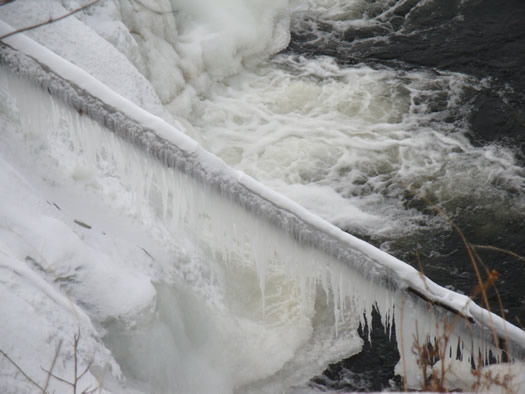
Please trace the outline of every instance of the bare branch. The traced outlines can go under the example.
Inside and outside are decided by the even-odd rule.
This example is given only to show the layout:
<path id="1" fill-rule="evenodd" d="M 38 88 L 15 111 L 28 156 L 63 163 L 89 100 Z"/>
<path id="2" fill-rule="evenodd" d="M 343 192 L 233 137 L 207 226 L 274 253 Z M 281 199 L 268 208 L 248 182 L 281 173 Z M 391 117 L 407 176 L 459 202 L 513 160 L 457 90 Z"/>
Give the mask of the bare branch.
<path id="1" fill-rule="evenodd" d="M 96 378 L 99 383 L 99 394 L 103 393 L 102 392 L 102 388 L 104 383 L 106 373 L 108 369 L 108 365 L 109 361 L 107 361 L 103 370 L 102 375 L 103 376 L 96 376 Z"/>
<path id="2" fill-rule="evenodd" d="M 88 386 L 87 388 L 83 390 L 81 394 L 94 394 L 97 389 L 98 391 L 98 387 L 96 387 L 92 389 L 91 390 L 91 386 Z"/>
<path id="3" fill-rule="evenodd" d="M 79 378 L 77 373 L 78 369 L 78 345 L 80 338 L 81 334 L 80 331 L 80 327 L 78 327 L 78 334 L 75 334 L 74 339 L 74 381 L 72 385 L 73 387 L 73 393 L 76 394 L 76 389 L 77 383 Z"/>
<path id="4" fill-rule="evenodd" d="M 94 361 L 92 358 L 82 373 L 78 376 L 78 380 L 80 380 L 89 370 L 89 369 L 93 363 Z"/>
<path id="5" fill-rule="evenodd" d="M 0 40 L 4 40 L 4 39 L 19 33 L 35 29 L 39 27 L 53 23 L 59 21 L 79 12 L 99 2 L 101 0 L 94 0 L 85 5 L 56 18 L 51 18 L 46 21 L 33 25 L 25 27 L 3 35 L 4 36 L 0 36 Z"/>
<path id="6" fill-rule="evenodd" d="M 30 382 L 37 387 L 43 392 L 41 393 L 45 393 L 45 391 L 43 387 L 42 387 L 27 375 L 18 364 L 9 357 L 4 351 L 0 350 L 0 354 L 2 354 L 11 364 L 15 366 L 20 373 Z"/>
<path id="7" fill-rule="evenodd" d="M 60 350 L 62 344 L 62 340 L 60 340 L 56 349 L 54 357 L 51 364 L 50 369 L 49 368 L 50 373 L 48 373 L 45 384 L 43 390 L 44 393 L 47 390 L 51 376 L 51 372 L 52 372 L 56 363 Z"/>
<path id="8" fill-rule="evenodd" d="M 74 384 L 52 373 L 52 372 L 45 369 L 41 367 L 41 369 L 52 377 L 59 381 L 60 381 L 73 387 L 74 387 Z"/>
<path id="9" fill-rule="evenodd" d="M 0 350 L 0 354 L 4 356 L 26 379 L 40 390 L 42 394 L 46 394 L 51 378 L 53 378 L 72 387 L 74 394 L 77 392 L 77 387 L 78 383 L 86 374 L 88 372 L 94 361 L 93 355 L 87 365 L 79 375 L 78 372 L 78 348 L 81 336 L 80 326 L 77 333 L 74 336 L 74 376 L 72 382 L 60 377 L 53 373 L 53 371 L 59 356 L 61 347 L 63 343 L 61 339 L 57 347 L 49 370 L 42 367 L 41 368 L 47 375 L 45 385 L 42 387 L 25 373 L 20 366 L 7 355 L 4 351 Z M 82 391 L 84 393 L 94 393 L 97 389 L 101 389 L 102 385 L 101 384 L 93 389 L 89 387 Z"/>
<path id="10" fill-rule="evenodd" d="M 504 253 L 509 255 L 518 259 L 518 260 L 525 261 L 525 257 L 521 256 L 518 254 L 509 250 L 496 247 L 488 245 L 471 244 L 472 247 L 476 249 L 481 249 L 494 251 Z"/>
<path id="11" fill-rule="evenodd" d="M 404 350 L 403 335 L 403 321 L 404 319 L 403 314 L 404 310 L 405 300 L 404 296 L 401 296 L 401 300 L 400 315 L 401 315 L 399 325 L 400 323 L 400 339 L 401 357 L 403 373 L 402 377 L 403 379 L 403 387 L 405 392 L 409 391 L 408 390 L 407 381 L 406 374 L 407 376 L 406 361 Z"/>

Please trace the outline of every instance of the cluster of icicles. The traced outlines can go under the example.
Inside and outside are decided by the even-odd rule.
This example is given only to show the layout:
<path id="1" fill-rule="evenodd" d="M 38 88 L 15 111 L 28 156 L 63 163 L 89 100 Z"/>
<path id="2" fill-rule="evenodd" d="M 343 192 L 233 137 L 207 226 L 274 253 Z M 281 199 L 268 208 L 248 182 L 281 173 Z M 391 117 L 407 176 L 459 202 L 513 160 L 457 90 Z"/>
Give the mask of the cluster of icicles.
<path id="1" fill-rule="evenodd" d="M 486 339 L 492 334 L 472 329 L 467 320 L 428 304 L 405 290 L 417 283 L 420 294 L 435 285 L 424 279 L 408 266 L 396 272 L 389 256 L 341 232 L 292 203 L 263 187 L 241 173 L 227 168 L 220 160 L 205 152 L 176 129 L 163 127 L 146 129 L 137 122 L 126 119 L 126 108 L 121 112 L 103 104 L 89 94 L 81 95 L 54 75 L 47 77 L 44 71 L 39 71 L 38 87 L 25 79 L 24 72 L 36 72 L 33 64 L 17 76 L 4 65 L 0 73 L 23 118 L 24 128 L 42 135 L 50 147 L 67 147 L 89 168 L 96 169 L 97 177 L 111 177 L 134 194 L 134 214 L 146 222 L 150 220 L 162 221 L 174 236 L 184 233 L 211 253 L 215 264 L 254 272 L 257 278 L 260 320 L 270 326 L 293 316 L 324 319 L 324 326 L 335 328 L 335 336 L 340 335 L 340 331 L 370 322 L 372 309 L 377 308 L 385 328 L 391 332 L 395 321 L 395 332 L 402 360 L 398 366 L 398 372 L 405 375 L 410 386 L 418 387 L 421 379 L 417 356 L 412 351 L 414 338 L 422 338 L 432 343 L 446 332 L 449 337 L 445 354 L 450 358 L 447 362 L 462 363 L 467 370 L 471 365 L 500 355 Z M 283 306 L 284 288 L 300 300 L 299 310 L 289 311 Z M 450 304 L 459 303 L 451 296 Z M 454 329 L 448 333 L 452 319 Z M 319 313 L 329 308 L 331 313 Z M 54 90 L 55 97 L 47 93 Z"/>

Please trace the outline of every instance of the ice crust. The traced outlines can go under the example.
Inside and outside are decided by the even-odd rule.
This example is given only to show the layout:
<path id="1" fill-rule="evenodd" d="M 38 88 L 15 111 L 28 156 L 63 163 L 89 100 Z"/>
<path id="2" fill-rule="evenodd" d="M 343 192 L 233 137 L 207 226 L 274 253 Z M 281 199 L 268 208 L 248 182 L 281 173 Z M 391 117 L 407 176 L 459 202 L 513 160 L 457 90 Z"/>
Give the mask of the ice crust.
<path id="1" fill-rule="evenodd" d="M 413 334 L 433 337 L 446 314 L 441 307 L 431 307 L 406 289 L 414 289 L 428 299 L 447 306 L 473 320 L 471 325 L 461 318 L 448 346 L 454 355 L 458 347 L 464 352 L 463 363 L 470 366 L 470 356 L 481 352 L 486 358 L 491 350 L 491 324 L 499 335 L 510 338 L 515 357 L 523 358 L 524 332 L 479 308 L 467 298 L 438 286 L 399 260 L 346 233 L 242 173 L 230 168 L 172 125 L 136 106 L 79 68 L 20 34 L 9 40 L 1 53 L 3 97 L 9 110 L 16 109 L 21 134 L 39 149 L 37 159 L 50 156 L 67 176 L 87 183 L 107 206 L 117 209 L 121 216 L 135 218 L 141 231 L 154 230 L 157 243 L 167 242 L 173 249 L 190 251 L 166 257 L 154 265 L 144 253 L 125 268 L 120 253 L 109 257 L 96 249 L 105 245 L 101 240 L 86 241 L 86 234 L 71 231 L 71 227 L 44 209 L 45 203 L 3 198 L 2 229 L 9 234 L 2 238 L 2 265 L 7 272 L 2 289 L 11 306 L 5 310 L 10 313 L 27 308 L 23 300 L 35 285 L 40 291 L 28 305 L 54 302 L 42 314 L 33 312 L 27 319 L 33 321 L 60 313 L 70 335 L 79 324 L 90 336 L 89 346 L 109 358 L 109 348 L 116 360 L 111 359 L 114 392 L 125 391 L 117 363 L 122 364 L 132 387 L 147 390 L 152 379 L 157 381 L 161 392 L 176 384 L 189 391 L 211 392 L 284 390 L 322 371 L 328 363 L 358 352 L 361 343 L 355 332 L 360 322 L 371 321 L 371 308 L 376 305 L 387 330 L 395 317 L 397 338 L 404 338 L 405 368 L 410 385 L 418 386 L 417 365 L 411 351 Z M 2 348 L 26 359 L 31 348 L 40 346 L 40 353 L 52 353 L 58 325 L 53 318 L 46 338 L 36 336 L 28 347 L 15 351 L 10 339 Z M 25 194 L 23 177 L 3 162 L 3 195 L 13 195 L 8 186 L 16 183 L 19 194 Z M 47 274 L 27 257 L 38 244 L 39 255 L 54 265 L 53 273 Z M 14 327 L 4 324 L 2 339 L 31 337 L 32 329 L 13 337 Z M 49 288 L 49 282 L 72 275 L 75 280 L 64 289 Z M 144 343 L 142 359 L 120 355 L 125 348 L 138 349 Z M 163 352 L 158 357 L 159 344 L 167 343 L 177 350 L 174 355 Z M 18 293 L 11 289 L 18 284 L 17 275 L 28 279 Z M 5 378 L 23 388 L 23 379 L 11 374 Z M 181 263 L 187 256 L 203 256 L 199 263 Z M 164 363 L 180 366 L 182 372 L 170 374 Z M 103 220 L 101 224 L 115 236 L 120 230 Z M 78 321 L 72 317 L 71 301 L 80 309 Z M 35 360 L 28 368 L 35 372 L 44 361 Z M 21 234 L 23 242 L 9 242 L 15 234 Z M 86 361 L 91 350 L 86 349 L 82 354 Z M 165 261 L 175 257 L 174 267 Z M 161 255 L 162 245 L 153 249 Z M 97 382 L 93 373 L 88 383 Z"/>

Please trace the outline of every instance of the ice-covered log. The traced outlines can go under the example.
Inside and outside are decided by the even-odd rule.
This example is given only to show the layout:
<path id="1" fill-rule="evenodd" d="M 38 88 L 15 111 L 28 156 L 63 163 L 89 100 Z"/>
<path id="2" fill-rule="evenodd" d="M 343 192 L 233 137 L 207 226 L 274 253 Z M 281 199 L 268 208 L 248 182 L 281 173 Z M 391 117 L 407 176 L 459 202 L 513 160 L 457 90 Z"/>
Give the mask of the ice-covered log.
<path id="1" fill-rule="evenodd" d="M 29 123 L 52 123 L 65 120 L 70 125 L 72 145 L 94 164 L 102 157 L 112 162 L 119 174 L 135 191 L 138 200 L 145 200 L 157 210 L 159 216 L 175 228 L 184 226 L 205 244 L 213 244 L 220 259 L 241 264 L 244 257 L 255 261 L 263 303 L 265 299 L 267 273 L 273 265 L 281 264 L 288 275 L 298 280 L 302 287 L 321 286 L 332 298 L 336 325 L 342 323 L 345 312 L 351 306 L 353 312 L 370 317 L 372 306 L 378 309 L 386 326 L 391 326 L 394 319 L 401 354 L 405 356 L 404 372 L 415 370 L 417 361 L 412 352 L 413 337 L 432 339 L 446 333 L 449 337 L 447 354 L 453 359 L 463 358 L 466 363 L 477 362 L 480 354 L 485 362 L 491 357 L 500 358 L 497 341 L 504 339 L 508 344 L 509 358 L 525 359 L 525 335 L 523 331 L 477 305 L 468 297 L 453 292 L 437 285 L 408 265 L 367 243 L 341 230 L 244 174 L 229 167 L 220 159 L 206 151 L 177 128 L 141 109 L 115 93 L 82 70 L 23 36 L 12 37 L 0 46 L 0 66 L 11 95 L 21 103 L 25 100 L 30 101 L 28 111 L 21 111 Z"/>

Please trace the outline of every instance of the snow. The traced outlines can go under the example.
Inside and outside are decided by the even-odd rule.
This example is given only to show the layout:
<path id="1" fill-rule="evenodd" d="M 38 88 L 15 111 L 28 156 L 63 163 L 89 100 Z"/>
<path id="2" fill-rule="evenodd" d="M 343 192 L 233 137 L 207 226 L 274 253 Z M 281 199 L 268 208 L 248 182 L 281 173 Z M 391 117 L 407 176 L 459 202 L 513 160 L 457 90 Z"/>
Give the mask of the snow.
<path id="1" fill-rule="evenodd" d="M 2 83 L 11 100 L 10 107 L 3 109 L 13 118 L 5 139 L 3 155 L 15 163 L 23 183 L 35 185 L 35 194 L 44 193 L 39 209 L 19 208 L 30 213 L 34 223 L 32 228 L 17 210 L 3 219 L 8 227 L 13 220 L 27 242 L 38 243 L 50 266 L 57 267 L 43 275 L 50 282 L 65 282 L 62 290 L 85 310 L 97 328 L 98 340 L 103 339 L 127 374 L 127 378 L 154 382 L 155 390 L 166 391 L 174 385 L 201 392 L 228 392 L 234 387 L 247 384 L 271 375 L 290 362 L 299 348 L 306 358 L 293 361 L 296 368 L 290 368 L 289 373 L 297 373 L 313 356 L 308 339 L 316 329 L 328 349 L 313 373 L 319 373 L 327 363 L 358 346 L 361 341 L 354 334 L 356 327 L 348 323 L 338 336 L 333 335 L 332 319 L 312 325 L 316 313 L 312 306 L 319 293 L 307 279 L 306 264 L 314 265 L 315 254 L 289 244 L 264 223 L 255 223 L 227 200 L 215 197 L 185 175 L 168 170 L 85 117 L 55 101 L 45 99 L 47 94 L 7 74 L 3 74 Z M 255 232 L 268 243 L 259 244 L 241 236 L 233 240 L 229 238 L 231 217 L 236 217 L 237 233 Z M 286 274 L 278 267 L 265 267 L 268 259 L 275 259 L 272 244 L 291 261 Z M 253 268 L 252 255 L 263 256 L 254 263 L 266 272 L 264 310 L 257 274 Z M 168 367 L 180 364 L 179 374 L 170 373 Z M 33 375 L 39 371 L 36 365 L 27 371 Z M 17 183 L 9 181 L 11 189 L 15 194 Z M 271 358 L 261 357 L 263 351 L 273 354 Z M 153 236 L 153 245 L 142 246 Z M 70 328 L 63 333 L 72 336 L 75 332 Z M 152 292 L 151 279 L 157 282 Z M 41 170 L 32 175 L 32 167 Z M 135 354 L 128 354 L 130 349 L 137 349 Z M 113 392 L 123 392 L 117 385 Z M 172 250 L 167 256 L 163 249 Z"/>
<path id="2" fill-rule="evenodd" d="M 120 370 L 108 351 L 101 343 L 97 331 L 84 311 L 68 295 L 68 281 L 83 279 L 97 272 L 76 276 L 74 272 L 80 259 L 93 256 L 64 256 L 71 252 L 81 253 L 82 248 L 77 249 L 79 240 L 64 224 L 41 213 L 49 210 L 45 201 L 39 200 L 22 176 L 2 159 L 0 163 L 1 171 L 0 187 L 2 198 L 0 210 L 0 252 L 2 315 L 0 348 L 43 387 L 46 375 L 39 367 L 49 368 L 57 346 L 62 341 L 62 350 L 54 373 L 72 381 L 72 365 L 68 362 L 73 356 L 73 335 L 80 329 L 81 339 L 78 354 L 82 370 L 93 359 L 93 367 L 80 383 L 79 388 L 97 387 L 101 372 L 109 368 L 115 376 L 120 376 Z M 5 392 L 34 392 L 35 388 L 22 379 L 13 367 L 2 358 L 1 385 Z M 97 287 L 108 284 L 103 277 L 93 283 L 96 288 L 85 287 L 96 296 L 89 299 L 111 313 L 124 311 L 129 303 L 124 302 L 126 297 L 115 299 L 113 305 L 105 300 L 96 299 L 97 295 L 104 294 Z M 63 384 L 52 381 L 49 390 L 64 390 Z M 64 244 L 68 237 L 74 244 Z M 50 282 L 48 275 L 55 276 L 55 280 Z"/>
<path id="3" fill-rule="evenodd" d="M 128 60 L 123 54 L 101 36 L 97 34 L 87 25 L 74 17 L 70 17 L 48 26 L 44 26 L 36 30 L 29 31 L 25 34 L 60 56 L 64 57 L 84 70 L 89 70 L 89 73 L 116 92 L 148 111 L 169 121 L 172 117 L 163 108 L 157 95 L 150 84 L 144 77 Z M 70 2 L 48 1 L 44 3 L 38 0 L 24 0 L 6 6 L 2 6 L 0 19 L 10 24 L 13 28 L 2 27 L 3 34 L 17 28 L 41 22 L 42 18 L 61 16 L 68 12 L 61 3 L 67 3 L 74 8 L 74 4 Z M 129 32 L 115 20 L 111 23 L 106 23 L 108 30 L 115 31 L 114 36 L 120 32 L 123 37 L 119 39 L 132 45 L 133 41 Z M 96 20 L 105 19 L 118 11 L 105 9 L 111 7 L 112 2 L 101 1 L 99 6 L 105 7 L 98 12 Z M 24 39 L 22 35 L 12 37 L 15 41 Z"/>
<path id="4" fill-rule="evenodd" d="M 98 386 L 97 371 L 107 371 L 107 387 L 113 392 L 128 392 L 133 389 L 167 391 L 173 386 L 189 392 L 273 391 L 286 389 L 321 372 L 329 363 L 358 352 L 362 342 L 356 332 L 358 324 L 371 321 L 372 305 L 377 307 L 387 328 L 396 320 L 396 336 L 405 338 L 403 353 L 407 355 L 407 378 L 415 386 L 419 379 L 410 340 L 417 331 L 422 339 L 436 334 L 436 321 L 447 314 L 436 307 L 431 313 L 426 303 L 404 291 L 410 288 L 473 319 L 474 327 L 462 319 L 451 334 L 450 350 L 465 349 L 464 365 L 470 364 L 469 354 L 487 354 L 491 348 L 489 326 L 513 342 L 517 356 L 523 357 L 524 332 L 483 310 L 466 297 L 452 292 L 422 277 L 416 270 L 373 246 L 346 233 L 245 174 L 231 168 L 185 134 L 185 127 L 165 114 L 148 84 L 114 47 L 105 44 L 75 18 L 65 27 L 49 28 L 45 34 L 35 34 L 41 44 L 22 34 L 5 40 L 15 51 L 3 47 L 1 76 L 3 133 L 0 166 L 0 241 L 2 276 L 2 315 L 13 317 L 1 324 L 0 348 L 19 361 L 27 373 L 38 376 L 62 338 L 63 360 L 56 372 L 71 374 L 72 340 L 79 327 L 82 333 L 80 357 L 85 366 L 93 355 L 94 365 L 82 384 Z M 104 57 L 94 64 L 82 51 L 69 51 L 73 45 L 56 40 L 68 27 L 90 39 Z M 4 358 L 1 380 L 17 391 L 31 388 Z M 101 35 L 120 43 L 111 33 L 121 28 L 95 15 L 85 16 Z M 186 10 L 191 20 L 210 17 L 188 2 Z M 264 44 L 253 53 L 247 50 L 234 64 L 257 54 L 275 51 Z M 224 64 L 206 66 L 213 78 L 225 71 Z M 250 24 L 253 9 L 239 8 Z M 218 30 L 228 25 L 230 14 L 223 14 Z M 254 36 L 234 45 L 248 48 Z M 120 80 L 113 79 L 122 65 L 126 71 Z M 55 381 L 53 388 L 60 392 L 65 388 Z M 0 33 L 12 30 L 5 24 L 1 24 Z M 99 66 L 114 62 L 116 68 Z M 242 32 L 225 30 L 236 37 Z"/>

